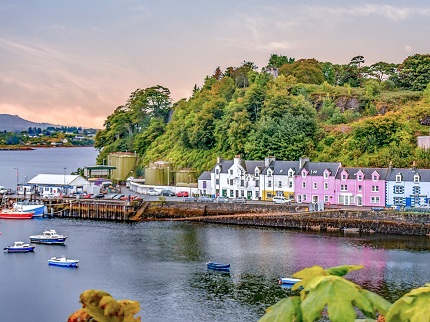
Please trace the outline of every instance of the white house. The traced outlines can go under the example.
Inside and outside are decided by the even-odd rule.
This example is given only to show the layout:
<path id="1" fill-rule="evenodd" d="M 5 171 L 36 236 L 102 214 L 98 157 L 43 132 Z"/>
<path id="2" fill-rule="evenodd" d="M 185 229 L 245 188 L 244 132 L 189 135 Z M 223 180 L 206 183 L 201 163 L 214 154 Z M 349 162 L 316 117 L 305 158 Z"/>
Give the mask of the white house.
<path id="1" fill-rule="evenodd" d="M 87 191 L 88 187 L 90 186 L 90 182 L 84 178 L 78 175 L 72 175 L 50 174 L 39 174 L 27 182 L 28 184 L 37 186 L 37 190 L 41 196 L 67 194 L 78 191 Z"/>

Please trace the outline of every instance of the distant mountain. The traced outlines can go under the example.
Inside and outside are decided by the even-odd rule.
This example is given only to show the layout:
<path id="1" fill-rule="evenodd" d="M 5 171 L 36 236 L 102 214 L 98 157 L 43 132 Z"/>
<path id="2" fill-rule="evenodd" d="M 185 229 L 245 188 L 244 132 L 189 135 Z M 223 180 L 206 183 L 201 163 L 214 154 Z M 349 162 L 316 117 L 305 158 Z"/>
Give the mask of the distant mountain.
<path id="1" fill-rule="evenodd" d="M 9 132 L 14 131 L 19 131 L 28 130 L 28 128 L 33 127 L 44 129 L 51 126 L 56 127 L 61 127 L 61 126 L 48 123 L 39 123 L 33 122 L 23 119 L 17 115 L 4 114 L 0 114 L 0 131 L 5 131 Z"/>

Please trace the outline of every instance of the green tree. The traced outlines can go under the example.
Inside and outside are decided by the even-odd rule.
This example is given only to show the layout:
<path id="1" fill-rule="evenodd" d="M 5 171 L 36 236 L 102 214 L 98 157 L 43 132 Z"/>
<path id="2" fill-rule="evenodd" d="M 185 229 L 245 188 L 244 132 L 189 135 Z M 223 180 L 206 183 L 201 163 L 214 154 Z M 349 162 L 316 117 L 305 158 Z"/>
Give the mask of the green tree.
<path id="1" fill-rule="evenodd" d="M 415 55 L 407 57 L 398 68 L 398 82 L 402 88 L 418 91 L 424 90 L 430 82 L 430 54 L 415 54 Z"/>

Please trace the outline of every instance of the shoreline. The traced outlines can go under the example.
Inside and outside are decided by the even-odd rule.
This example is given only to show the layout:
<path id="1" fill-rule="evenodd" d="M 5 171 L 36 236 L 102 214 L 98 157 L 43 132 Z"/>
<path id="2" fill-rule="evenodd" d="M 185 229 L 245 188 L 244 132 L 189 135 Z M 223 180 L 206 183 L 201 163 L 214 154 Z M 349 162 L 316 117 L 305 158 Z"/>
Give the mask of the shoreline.
<path id="1" fill-rule="evenodd" d="M 76 145 L 72 146 L 45 146 L 32 145 L 28 146 L 0 146 L 0 151 L 28 151 L 33 150 L 39 148 L 79 148 L 90 147 L 94 148 L 94 146 L 93 145 L 85 146 L 80 146 Z"/>

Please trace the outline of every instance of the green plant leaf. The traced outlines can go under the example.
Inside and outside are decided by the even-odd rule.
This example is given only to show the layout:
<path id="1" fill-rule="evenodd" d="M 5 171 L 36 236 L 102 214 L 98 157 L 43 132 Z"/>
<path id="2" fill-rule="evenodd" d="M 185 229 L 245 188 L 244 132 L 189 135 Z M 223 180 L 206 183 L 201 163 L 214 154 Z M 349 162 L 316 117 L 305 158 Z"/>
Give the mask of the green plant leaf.
<path id="1" fill-rule="evenodd" d="M 301 307 L 303 314 L 303 321 L 314 321 L 321 317 L 321 313 L 327 305 L 327 311 L 331 322 L 343 322 L 354 321 L 356 317 L 354 306 L 358 308 L 368 317 L 376 318 L 371 302 L 366 297 L 361 294 L 359 286 L 341 277 L 331 275 L 329 276 L 321 276 L 312 278 L 305 286 L 301 293 Z"/>
<path id="2" fill-rule="evenodd" d="M 414 289 L 410 292 L 406 294 L 394 303 L 391 307 L 386 316 L 387 322 L 428 322 L 430 315 L 430 284 L 426 284 L 426 286 L 420 288 Z"/>
<path id="3" fill-rule="evenodd" d="M 300 307 L 300 297 L 296 296 L 292 296 L 294 297 L 289 297 L 280 301 L 272 306 L 266 309 L 266 314 L 258 320 L 260 322 L 302 322 L 302 313 Z"/>
<path id="4" fill-rule="evenodd" d="M 331 275 L 342 276 L 346 275 L 349 272 L 353 270 L 358 270 L 363 268 L 365 266 L 359 265 L 344 265 L 342 266 L 332 267 L 325 270 L 327 272 Z"/>
<path id="5" fill-rule="evenodd" d="M 301 279 L 301 281 L 294 284 L 292 288 L 292 290 L 297 290 L 306 285 L 312 278 L 320 276 L 324 276 L 328 275 L 327 273 L 322 267 L 318 266 L 312 266 L 314 267 L 306 268 L 293 274 L 292 277 L 294 278 Z"/>
<path id="6" fill-rule="evenodd" d="M 388 301 L 382 297 L 377 294 L 370 291 L 363 289 L 359 289 L 360 293 L 368 299 L 372 304 L 373 308 L 384 316 L 386 316 L 392 304 Z"/>

